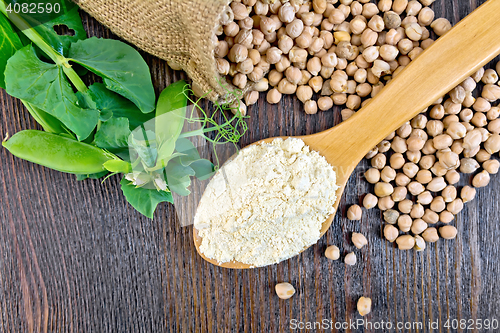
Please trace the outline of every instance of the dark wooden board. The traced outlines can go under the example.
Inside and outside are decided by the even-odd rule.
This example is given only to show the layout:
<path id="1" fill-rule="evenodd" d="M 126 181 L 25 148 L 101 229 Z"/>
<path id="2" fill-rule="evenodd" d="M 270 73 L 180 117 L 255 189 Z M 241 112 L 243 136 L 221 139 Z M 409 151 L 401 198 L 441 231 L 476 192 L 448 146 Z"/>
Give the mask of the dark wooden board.
<path id="1" fill-rule="evenodd" d="M 297 257 L 270 267 L 241 271 L 223 269 L 204 262 L 193 247 L 191 226 L 181 227 L 173 205 L 160 205 L 153 221 L 143 217 L 127 204 L 120 190 L 118 176 L 105 182 L 91 181 L 76 182 L 75 177 L 52 171 L 15 158 L 4 149 L 0 150 L 0 332 L 289 332 L 291 320 L 313 322 L 325 319 L 340 323 L 361 318 L 356 312 L 356 300 L 363 295 L 373 298 L 373 312 L 366 318 L 372 322 L 423 322 L 423 329 L 399 329 L 398 332 L 457 332 L 444 327 L 445 320 L 500 319 L 500 290 L 497 286 L 500 273 L 499 223 L 500 177 L 494 177 L 487 188 L 479 190 L 476 200 L 468 204 L 456 220 L 460 235 L 453 241 L 441 241 L 422 252 L 400 252 L 381 238 L 381 219 L 379 210 L 366 211 L 361 222 L 348 221 L 345 217 L 346 206 L 358 202 L 369 187 L 362 175 L 367 166 L 366 160 L 360 164 L 352 176 L 332 227 L 318 243 Z M 262 97 L 250 110 L 250 130 L 241 142 L 245 145 L 268 136 L 310 134 L 330 127 L 339 122 L 339 109 L 307 117 L 296 98 L 286 97 L 278 106 L 269 106 Z M 2 136 L 37 126 L 19 101 L 10 97 L 2 90 L 0 94 L 0 132 Z M 360 231 L 369 237 L 369 245 L 358 252 L 358 264 L 352 267 L 324 259 L 323 252 L 327 245 L 336 243 L 344 254 L 355 249 L 349 240 L 352 231 Z M 483 1 L 477 0 L 438 0 L 433 5 L 436 14 L 457 22 Z M 182 73 L 171 71 L 163 61 L 146 55 L 158 92 L 170 83 L 184 77 Z M 297 295 L 286 301 L 278 299 L 274 292 L 274 284 L 287 280 L 297 288 Z M 108 30 L 87 16 L 83 15 L 89 35 L 113 37 Z M 392 330 L 353 329 L 337 331 L 383 332 Z M 440 321 L 439 329 L 431 331 L 428 321 Z"/>

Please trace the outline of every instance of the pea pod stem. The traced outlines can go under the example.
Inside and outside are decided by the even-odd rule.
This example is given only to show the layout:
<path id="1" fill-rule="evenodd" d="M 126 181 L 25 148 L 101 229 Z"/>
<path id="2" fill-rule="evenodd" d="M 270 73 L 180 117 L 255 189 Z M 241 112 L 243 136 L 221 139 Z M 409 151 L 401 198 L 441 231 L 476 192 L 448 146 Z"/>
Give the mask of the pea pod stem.
<path id="1" fill-rule="evenodd" d="M 55 51 L 52 46 L 49 45 L 38 32 L 29 25 L 19 14 L 14 12 L 10 13 L 7 12 L 5 2 L 4 0 L 0 0 L 0 12 L 8 18 L 16 27 L 22 31 L 24 35 L 32 41 L 36 45 L 53 61 L 59 66 L 62 66 L 64 72 L 78 91 L 85 93 L 88 89 L 87 87 L 69 63 L 67 58 Z"/>

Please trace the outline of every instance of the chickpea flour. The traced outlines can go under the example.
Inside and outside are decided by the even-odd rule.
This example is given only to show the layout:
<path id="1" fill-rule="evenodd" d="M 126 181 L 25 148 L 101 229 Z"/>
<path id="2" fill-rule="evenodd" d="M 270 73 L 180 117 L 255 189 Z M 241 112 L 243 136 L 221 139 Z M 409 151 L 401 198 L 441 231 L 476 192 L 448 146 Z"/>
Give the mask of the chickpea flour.
<path id="1" fill-rule="evenodd" d="M 251 146 L 240 151 L 236 158 L 222 167 L 208 185 L 199 204 L 194 220 L 194 226 L 199 232 L 202 242 L 199 248 L 204 255 L 221 263 L 233 260 L 254 266 L 263 266 L 276 263 L 294 256 L 307 247 L 319 241 L 322 224 L 335 210 L 333 206 L 336 200 L 336 175 L 331 165 L 317 152 L 311 151 L 301 139 L 289 138 Z"/>

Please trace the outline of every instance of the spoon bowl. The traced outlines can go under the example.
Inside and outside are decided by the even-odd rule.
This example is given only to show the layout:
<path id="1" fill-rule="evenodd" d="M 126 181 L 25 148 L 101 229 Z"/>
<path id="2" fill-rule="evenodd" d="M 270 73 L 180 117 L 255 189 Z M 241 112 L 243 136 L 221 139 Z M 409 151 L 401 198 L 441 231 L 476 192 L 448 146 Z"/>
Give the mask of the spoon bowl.
<path id="1" fill-rule="evenodd" d="M 333 167 L 336 173 L 338 186 L 337 197 L 334 207 L 337 210 L 341 197 L 350 176 L 359 162 L 372 148 L 398 128 L 421 112 L 499 54 L 500 50 L 500 27 L 498 13 L 500 13 L 500 0 L 489 0 L 461 21 L 453 28 L 435 42 L 393 79 L 368 103 L 347 120 L 328 130 L 315 134 L 296 137 L 303 140 L 311 149 L 319 152 Z M 253 268 L 250 265 L 234 261 L 222 263 L 206 257 L 199 249 L 202 239 L 198 234 L 197 228 L 193 228 L 195 245 L 198 252 L 203 258 L 212 264 L 227 268 L 240 269 Z M 325 234 L 333 220 L 335 212 L 322 224 L 321 237 Z M 270 142 L 276 138 L 268 138 L 255 143 Z"/>

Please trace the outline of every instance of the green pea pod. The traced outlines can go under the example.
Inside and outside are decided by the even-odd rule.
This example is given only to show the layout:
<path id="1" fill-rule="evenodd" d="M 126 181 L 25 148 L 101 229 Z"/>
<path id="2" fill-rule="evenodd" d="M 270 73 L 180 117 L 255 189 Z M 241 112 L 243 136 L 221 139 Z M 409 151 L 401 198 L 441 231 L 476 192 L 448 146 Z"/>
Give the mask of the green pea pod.
<path id="1" fill-rule="evenodd" d="M 22 159 L 62 172 L 74 174 L 93 174 L 105 171 L 103 164 L 114 159 L 113 155 L 97 147 L 81 142 L 57 135 L 41 131 L 31 130 L 27 130 L 16 133 L 8 140 L 1 144 L 14 155 Z"/>

